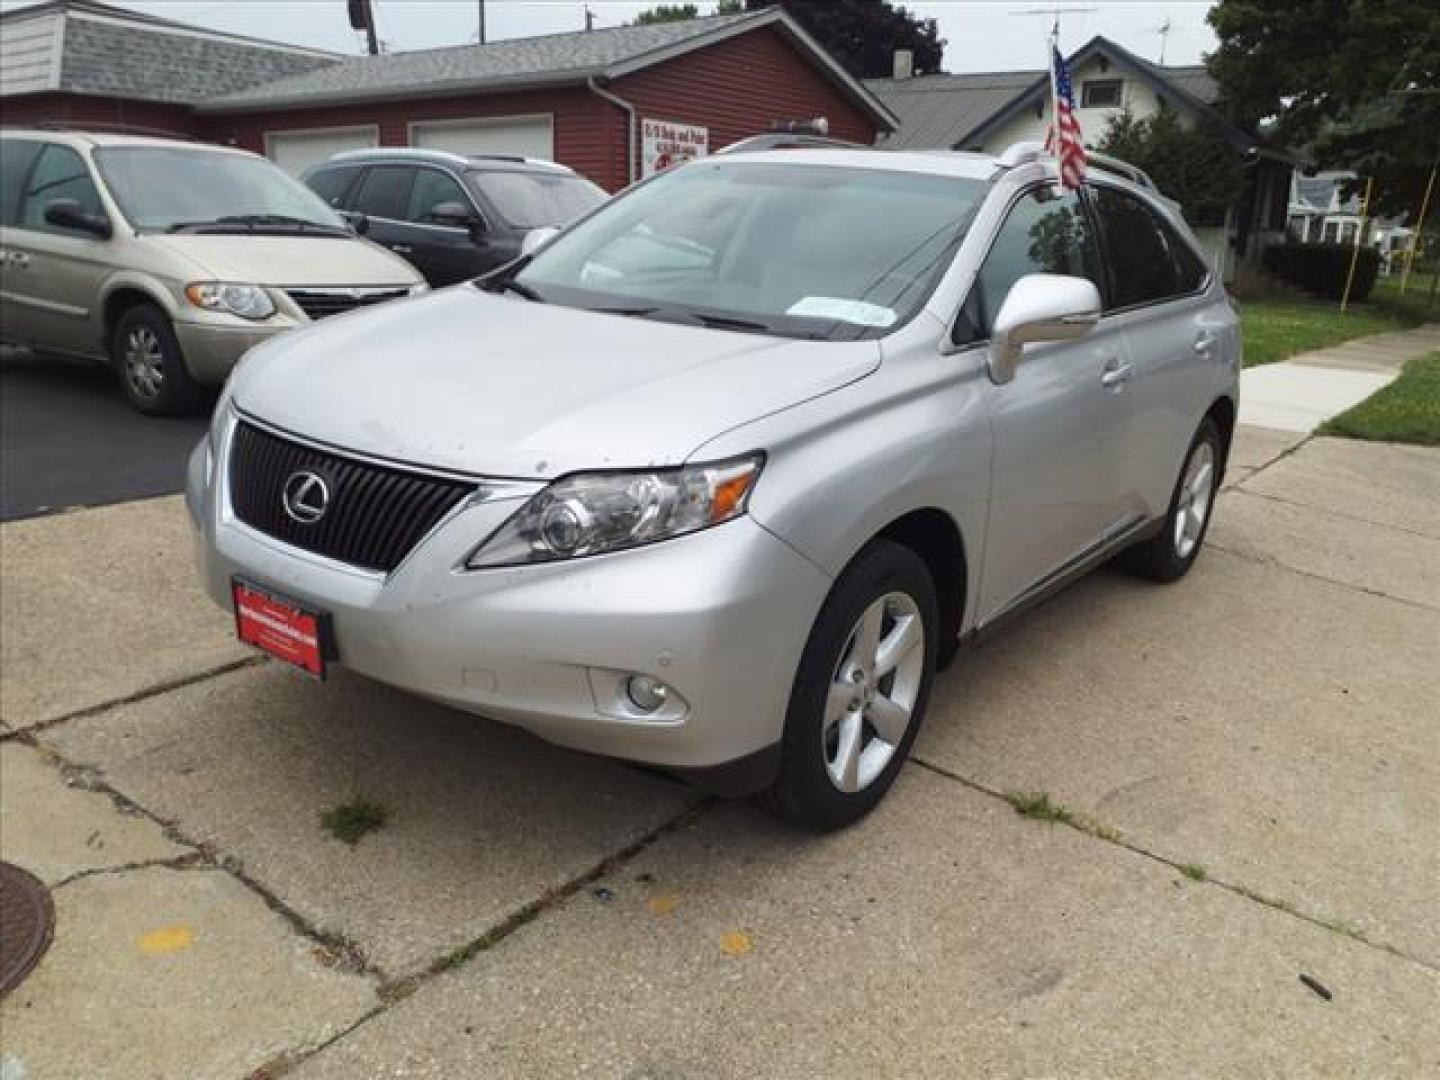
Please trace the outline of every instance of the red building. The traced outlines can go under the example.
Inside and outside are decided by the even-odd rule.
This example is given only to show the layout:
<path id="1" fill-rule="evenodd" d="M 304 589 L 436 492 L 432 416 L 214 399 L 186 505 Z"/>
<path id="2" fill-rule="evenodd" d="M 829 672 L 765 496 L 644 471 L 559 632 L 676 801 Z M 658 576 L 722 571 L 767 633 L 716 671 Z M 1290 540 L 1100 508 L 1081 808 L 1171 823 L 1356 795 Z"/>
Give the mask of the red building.
<path id="1" fill-rule="evenodd" d="M 92 0 L 54 0 L 0 15 L 0 118 L 6 123 L 134 124 L 262 151 L 294 173 L 340 150 L 370 146 L 422 146 L 472 154 L 503 153 L 555 159 L 614 191 L 679 157 L 702 154 L 783 123 L 825 117 L 832 136 L 868 144 L 899 126 L 893 114 L 779 8 L 752 13 L 364 57 L 350 57 L 217 32 L 142 15 Z"/>

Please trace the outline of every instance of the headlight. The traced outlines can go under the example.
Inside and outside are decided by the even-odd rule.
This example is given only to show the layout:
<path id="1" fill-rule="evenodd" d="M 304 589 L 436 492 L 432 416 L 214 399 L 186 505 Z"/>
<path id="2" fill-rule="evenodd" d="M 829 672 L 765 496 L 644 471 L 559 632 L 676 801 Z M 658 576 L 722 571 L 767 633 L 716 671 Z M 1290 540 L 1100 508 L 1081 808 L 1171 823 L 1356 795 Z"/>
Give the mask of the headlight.
<path id="1" fill-rule="evenodd" d="M 725 461 L 657 471 L 578 474 L 559 480 L 533 497 L 470 556 L 467 566 L 477 568 L 552 561 L 625 549 L 694 532 L 742 515 L 764 460 L 760 454 Z"/>
<path id="2" fill-rule="evenodd" d="M 258 286 L 246 284 L 204 282 L 187 285 L 185 293 L 190 302 L 196 306 L 208 310 L 225 312 L 253 320 L 265 319 L 274 313 L 275 307 L 267 293 Z"/>

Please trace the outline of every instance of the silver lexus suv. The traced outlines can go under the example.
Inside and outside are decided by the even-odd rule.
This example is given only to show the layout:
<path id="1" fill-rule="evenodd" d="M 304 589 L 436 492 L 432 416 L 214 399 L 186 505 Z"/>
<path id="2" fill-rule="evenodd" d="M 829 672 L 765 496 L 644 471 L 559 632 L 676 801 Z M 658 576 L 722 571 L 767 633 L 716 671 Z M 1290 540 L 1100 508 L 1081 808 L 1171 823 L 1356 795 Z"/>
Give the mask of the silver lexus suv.
<path id="1" fill-rule="evenodd" d="M 1235 311 L 1179 213 L 1151 188 L 1094 166 L 1082 191 L 1064 190 L 1040 148 L 1026 144 L 1000 156 L 812 148 L 715 154 L 641 184 L 492 276 L 391 307 L 348 314 L 253 349 L 238 368 L 189 467 L 188 502 L 209 594 L 234 615 L 240 638 L 320 678 L 333 664 L 529 730 L 557 744 L 653 765 L 725 794 L 758 793 L 775 812 L 810 829 L 836 829 L 869 812 L 892 783 L 918 733 L 935 671 L 968 643 L 1107 558 L 1161 582 L 1183 576 L 1199 554 L 1236 418 L 1240 342 Z"/>

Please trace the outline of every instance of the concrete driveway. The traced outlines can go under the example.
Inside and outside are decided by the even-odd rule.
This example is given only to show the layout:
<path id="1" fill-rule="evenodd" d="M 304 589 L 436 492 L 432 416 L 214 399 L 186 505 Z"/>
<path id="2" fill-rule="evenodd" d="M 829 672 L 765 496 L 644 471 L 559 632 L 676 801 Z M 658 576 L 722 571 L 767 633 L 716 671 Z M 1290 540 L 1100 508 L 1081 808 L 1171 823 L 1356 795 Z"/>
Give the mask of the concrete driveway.
<path id="1" fill-rule="evenodd" d="M 50 955 L 0 1007 L 5 1067 L 25 1076 L 535 1077 L 948 1076 L 1420 1076 L 1440 1073 L 1440 726 L 1440 453 L 1243 428 L 1206 554 L 1184 583 L 1159 588 L 1100 571 L 943 675 L 915 755 L 885 805 L 857 829 L 823 839 L 795 834 L 743 804 L 706 801 L 668 780 L 567 752 L 349 676 L 318 687 L 242 651 L 191 581 L 183 507 L 171 498 L 4 525 L 0 847 L 53 886 L 60 925 Z M 387 807 L 387 824 L 352 847 L 325 834 L 318 816 L 359 794 Z M 1044 792 L 1068 821 L 1026 819 L 1007 798 Z"/>

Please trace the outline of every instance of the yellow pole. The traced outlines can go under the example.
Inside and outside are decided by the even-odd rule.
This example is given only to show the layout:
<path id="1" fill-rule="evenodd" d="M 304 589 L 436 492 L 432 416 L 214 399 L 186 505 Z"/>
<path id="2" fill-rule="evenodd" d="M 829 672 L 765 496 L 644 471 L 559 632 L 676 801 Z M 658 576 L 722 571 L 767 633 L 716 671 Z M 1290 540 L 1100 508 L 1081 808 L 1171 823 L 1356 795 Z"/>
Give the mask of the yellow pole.
<path id="1" fill-rule="evenodd" d="M 1341 303 L 1340 310 L 1342 314 L 1346 312 L 1356 270 L 1360 249 L 1368 228 L 1368 211 L 1374 178 L 1373 173 L 1367 180 L 1365 192 L 1362 202 L 1361 213 L 1361 221 L 1357 234 L 1351 260 L 1345 288 Z"/>
<path id="2" fill-rule="evenodd" d="M 1411 272 L 1416 251 L 1422 232 L 1436 178 L 1437 169 L 1440 169 L 1440 162 L 1433 166 L 1427 184 L 1418 219 L 1407 253 L 1400 286 L 1400 292 L 1403 297 L 1406 290 Z"/>

